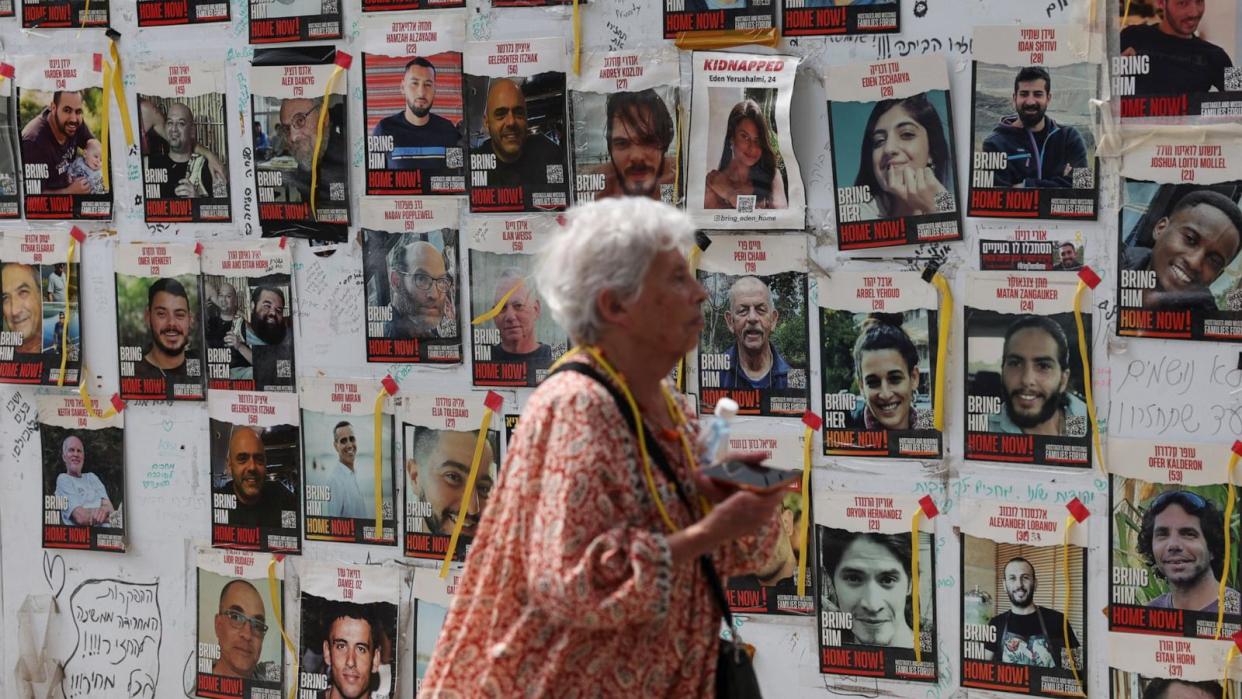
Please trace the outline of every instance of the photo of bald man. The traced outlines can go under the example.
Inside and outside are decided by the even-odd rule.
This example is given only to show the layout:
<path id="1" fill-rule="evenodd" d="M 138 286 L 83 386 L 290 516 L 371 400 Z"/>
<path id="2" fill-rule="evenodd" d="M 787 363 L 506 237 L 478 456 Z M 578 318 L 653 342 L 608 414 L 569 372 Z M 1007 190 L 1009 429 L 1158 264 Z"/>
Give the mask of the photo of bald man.
<path id="1" fill-rule="evenodd" d="M 247 699 L 265 696 L 268 691 L 279 691 L 283 674 L 281 651 L 280 619 L 276 615 L 266 574 L 266 558 L 261 554 L 255 555 L 253 564 L 241 563 L 242 574 L 231 574 L 235 564 L 223 562 L 224 551 L 203 549 L 199 551 L 197 571 L 197 665 L 195 696 L 209 698 Z"/>
<path id="2" fill-rule="evenodd" d="M 367 300 L 368 361 L 459 362 L 461 357 L 458 309 L 458 232 L 447 228 L 421 233 L 389 233 L 364 228 L 364 269 Z"/>

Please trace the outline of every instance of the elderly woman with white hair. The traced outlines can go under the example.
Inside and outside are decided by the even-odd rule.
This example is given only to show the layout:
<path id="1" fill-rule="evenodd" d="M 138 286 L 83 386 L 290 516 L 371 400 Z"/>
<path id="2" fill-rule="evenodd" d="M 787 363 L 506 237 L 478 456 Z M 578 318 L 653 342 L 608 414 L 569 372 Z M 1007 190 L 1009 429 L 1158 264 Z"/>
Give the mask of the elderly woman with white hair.
<path id="1" fill-rule="evenodd" d="M 578 346 L 562 363 L 579 365 L 547 377 L 526 404 L 431 661 L 419 697 L 699 697 L 714 696 L 721 609 L 708 578 L 753 572 L 762 566 L 775 547 L 782 493 L 722 492 L 696 470 L 696 423 L 665 379 L 680 359 L 695 346 L 704 323 L 701 305 L 707 296 L 682 255 L 693 245 L 693 226 L 682 212 L 647 198 L 606 199 L 569 210 L 564 226 L 543 251 L 536 279 L 546 305 Z M 631 424 L 645 426 L 642 444 Z"/>

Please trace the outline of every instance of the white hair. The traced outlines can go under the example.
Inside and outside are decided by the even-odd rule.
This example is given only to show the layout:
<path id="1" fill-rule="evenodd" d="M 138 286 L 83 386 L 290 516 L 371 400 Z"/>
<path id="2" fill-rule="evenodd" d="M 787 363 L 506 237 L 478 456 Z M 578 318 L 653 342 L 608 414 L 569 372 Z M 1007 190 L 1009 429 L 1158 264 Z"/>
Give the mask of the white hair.
<path id="1" fill-rule="evenodd" d="M 641 293 L 641 284 L 655 255 L 668 250 L 688 251 L 694 240 L 694 226 L 685 213 L 667 204 L 640 197 L 604 199 L 573 207 L 565 213 L 564 225 L 542 250 L 536 272 L 536 283 L 552 315 L 575 343 L 597 342 L 603 329 L 597 306 L 598 295 L 609 289 L 629 301 Z"/>

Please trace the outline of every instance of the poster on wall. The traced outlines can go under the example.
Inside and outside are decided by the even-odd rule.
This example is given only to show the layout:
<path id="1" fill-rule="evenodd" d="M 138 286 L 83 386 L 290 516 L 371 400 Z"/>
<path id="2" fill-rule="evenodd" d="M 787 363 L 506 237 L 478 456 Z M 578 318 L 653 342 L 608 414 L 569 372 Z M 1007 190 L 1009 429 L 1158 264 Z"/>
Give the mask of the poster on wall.
<path id="1" fill-rule="evenodd" d="M 421 393 L 400 396 L 397 412 L 400 427 L 401 457 L 405 472 L 404 491 L 405 530 L 404 555 L 413 558 L 444 559 L 454 527 L 461 521 L 462 529 L 453 560 L 464 560 L 497 481 L 500 458 L 500 432 L 494 419 L 479 450 L 479 433 L 488 393 Z M 476 453 L 479 458 L 476 480 L 469 499 L 465 498 L 465 488 Z"/>
<path id="2" fill-rule="evenodd" d="M 203 280 L 202 322 L 207 353 L 208 390 L 293 391 L 295 386 L 292 264 L 292 251 L 278 240 L 263 240 L 257 242 L 221 241 L 204 247 L 201 257 Z"/>
<path id="3" fill-rule="evenodd" d="M 80 263 L 69 261 L 70 232 L 62 229 L 6 231 L 0 239 L 0 289 L 3 295 L 3 310 L 0 322 L 0 383 L 12 383 L 74 386 L 78 385 L 82 347 L 82 333 L 80 307 Z"/>
<path id="4" fill-rule="evenodd" d="M 21 173 L 19 154 L 18 101 L 12 81 L 7 81 L 0 85 L 0 219 L 15 219 L 21 216 L 19 184 Z M 0 0 L 1 8 L 4 0 Z"/>
<path id="5" fill-rule="evenodd" d="M 137 82 L 138 125 L 141 146 L 144 218 L 147 222 L 226 222 L 231 220 L 228 173 L 228 145 L 225 101 L 226 81 L 223 63 L 202 63 L 190 60 L 149 65 L 136 72 Z"/>
<path id="6" fill-rule="evenodd" d="M 249 7 L 248 22 L 250 44 L 257 44 L 337 39 L 342 37 L 342 16 L 340 0 L 247 0 Z"/>
<path id="7" fill-rule="evenodd" d="M 461 12 L 424 12 L 412 20 L 389 15 L 365 16 L 361 21 L 363 96 L 367 151 L 366 160 L 366 193 L 370 195 L 424 195 L 463 194 L 465 190 L 465 129 L 462 68 L 465 23 Z"/>
<path id="8" fill-rule="evenodd" d="M 364 13 L 375 13 L 391 11 L 400 11 L 466 7 L 465 0 L 362 0 L 361 8 Z"/>
<path id="9" fill-rule="evenodd" d="M 436 364 L 458 364 L 462 358 L 461 320 L 459 316 L 460 273 L 459 264 L 460 245 L 458 201 L 440 199 L 370 198 L 361 213 L 364 282 L 366 294 L 366 353 L 368 362 L 402 362 Z"/>
<path id="10" fill-rule="evenodd" d="M 254 699 L 279 695 L 285 677 L 280 629 L 285 622 L 276 614 L 281 599 L 273 600 L 269 572 L 272 556 L 265 553 L 217 550 L 203 547 L 197 550 L 197 640 L 195 696 L 207 699 Z M 283 597 L 284 566 L 276 565 L 273 569 L 277 597 Z"/>
<path id="11" fill-rule="evenodd" d="M 469 205 L 472 212 L 558 211 L 567 208 L 569 192 L 567 128 L 565 93 L 565 50 L 563 37 L 469 43 L 464 56 L 464 75 L 469 147 Z"/>
<path id="12" fill-rule="evenodd" d="M 550 312 L 544 312 L 533 278 L 537 248 L 555 231 L 556 221 L 549 217 L 526 216 L 503 219 L 476 217 L 469 219 L 470 305 L 473 386 L 534 387 L 545 377 L 551 364 L 568 349 L 568 339 L 565 332 L 557 326 Z"/>
<path id="13" fill-rule="evenodd" d="M 836 0 L 784 0 L 782 4 L 782 35 L 787 36 L 860 35 L 871 34 L 896 33 L 900 31 L 900 0 L 868 0 L 864 2 L 840 2 Z"/>
<path id="14" fill-rule="evenodd" d="M 1242 138 L 1216 130 L 1181 127 L 1155 129 L 1142 143 L 1128 150 L 1122 158 L 1121 204 L 1118 229 L 1117 332 L 1121 335 L 1183 340 L 1242 342 L 1242 262 L 1238 254 L 1242 246 L 1242 214 L 1238 203 L 1242 193 L 1242 181 L 1233 179 L 1242 163 Z"/>
<path id="15" fill-rule="evenodd" d="M 701 229 L 803 229 L 805 224 L 805 198 L 801 173 L 792 146 L 789 111 L 799 59 L 791 56 L 697 52 L 692 55 L 692 102 L 689 149 L 686 177 L 686 210 Z"/>
<path id="16" fill-rule="evenodd" d="M 991 227 L 981 227 L 979 234 L 979 269 L 986 271 L 1054 271 L 1077 272 L 1083 268 L 1089 252 L 1094 252 L 1083 231 L 1076 229 L 1062 229 L 1055 226 L 1041 225 L 1037 222 L 1030 225 Z"/>
<path id="17" fill-rule="evenodd" d="M 255 184 L 258 194 L 258 216 L 264 237 L 292 236 L 343 243 L 350 220 L 349 149 L 347 123 L 347 71 L 336 80 L 325 104 L 325 94 L 337 60 L 349 61 L 332 46 L 302 46 L 254 50 L 250 78 L 252 119 L 258 125 L 255 131 Z M 259 143 L 260 133 L 268 135 L 266 148 Z M 322 117 L 322 140 L 318 128 Z"/>
<path id="18" fill-rule="evenodd" d="M 938 347 L 938 291 L 917 272 L 879 270 L 864 272 L 834 271 L 830 277 L 817 277 L 823 418 L 823 451 L 824 455 L 893 458 L 935 459 L 941 456 L 943 434 L 935 429 L 932 405 L 936 379 L 934 372 L 938 352 L 948 349 Z"/>
<path id="19" fill-rule="evenodd" d="M 203 400 L 205 393 L 205 377 L 202 346 L 203 329 L 200 308 L 200 260 L 192 245 L 161 243 L 118 244 L 114 256 L 116 279 L 116 309 L 120 387 L 120 396 L 127 400 Z"/>
<path id="20" fill-rule="evenodd" d="M 1100 65 L 1088 60 L 1087 32 L 1070 26 L 976 26 L 973 41 L 972 148 L 968 216 L 985 217 L 1096 220 L 1098 200 L 1098 165 L 1092 128 L 1091 101 L 1097 98 Z"/>
<path id="21" fill-rule="evenodd" d="M 965 514 L 961 527 L 962 663 L 961 674 L 963 687 L 1011 692 L 1028 696 L 1055 697 L 1082 695 L 1088 685 L 1090 669 L 1083 664 L 1087 657 L 1087 527 L 1074 527 L 1065 550 L 1065 510 L 1039 505 L 978 499 Z M 1069 589 L 1069 608 L 1064 606 L 1066 585 Z"/>
<path id="22" fill-rule="evenodd" d="M 67 220 L 72 219 L 109 220 L 112 215 L 112 193 L 103 173 L 105 143 L 99 137 L 104 119 L 102 53 L 28 55 L 17 58 L 14 79 L 17 85 L 20 143 L 24 195 L 23 208 L 27 219 Z"/>
<path id="23" fill-rule="evenodd" d="M 294 553 L 301 552 L 300 497 L 302 485 L 298 396 L 294 393 L 270 393 L 220 390 L 211 392 L 208 401 L 212 504 L 212 546 L 219 548 Z"/>
<path id="24" fill-rule="evenodd" d="M 701 413 L 711 415 L 718 400 L 726 397 L 738 402 L 739 414 L 801 417 L 809 407 L 808 371 L 809 365 L 807 282 L 807 237 L 800 235 L 782 236 L 758 235 L 713 235 L 711 245 L 702 254 L 697 275 L 709 294 L 704 304 L 705 322 L 698 347 L 698 377 Z"/>
<path id="25" fill-rule="evenodd" d="M 305 561 L 299 574 L 301 635 L 298 686 L 304 695 L 327 697 L 367 697 L 371 699 L 392 699 L 396 694 L 399 651 L 399 610 L 395 601 L 403 598 L 402 572 L 399 568 L 312 561 Z"/>
<path id="26" fill-rule="evenodd" d="M 920 506 L 914 496 L 862 493 L 817 489 L 813 491 L 819 615 L 819 669 L 821 673 L 936 683 L 938 658 L 937 629 L 939 625 L 934 591 L 935 565 L 933 531 L 921 531 L 915 543 L 909 522 Z M 920 587 L 913 588 L 912 548 L 917 545 Z M 912 595 L 919 595 L 918 634 L 914 630 Z M 919 646 L 921 658 L 915 656 L 915 643 Z"/>
<path id="27" fill-rule="evenodd" d="M 413 568 L 414 603 L 414 668 L 415 674 L 414 687 L 415 693 L 421 690 L 423 679 L 435 650 L 452 598 L 453 591 L 458 587 L 460 574 L 451 571 L 446 579 L 438 578 L 437 571 L 427 568 Z"/>
<path id="28" fill-rule="evenodd" d="M 664 39 L 676 39 L 683 35 L 701 32 L 772 30 L 776 27 L 776 4 L 761 0 L 663 0 Z"/>
<path id="29" fill-rule="evenodd" d="M 941 55 L 925 56 L 824 68 L 822 76 L 827 94 L 839 249 L 850 250 L 947 241 L 961 239 L 951 104 L 946 63 Z"/>
<path id="30" fill-rule="evenodd" d="M 581 75 L 568 74 L 573 143 L 574 198 L 577 203 L 618 196 L 642 196 L 673 204 L 677 201 L 678 160 L 680 152 L 677 123 L 678 115 L 679 58 L 675 48 L 587 53 L 583 55 Z"/>
<path id="31" fill-rule="evenodd" d="M 979 272 L 967 276 L 964 313 L 965 333 L 965 459 L 1085 468 L 1092 464 L 1090 423 L 1085 398 L 1085 386 L 1091 377 L 1085 375 L 1072 305 L 1078 276 L 1049 273 L 1017 273 Z M 1091 314 L 1084 310 L 1082 317 L 1086 337 L 1091 337 Z"/>
<path id="32" fill-rule="evenodd" d="M 1123 119 L 1188 116 L 1217 117 L 1238 117 L 1242 110 L 1242 37 L 1237 31 L 1240 7 L 1234 2 L 1169 0 L 1133 0 L 1118 4 L 1119 41 L 1115 44 L 1117 53 L 1111 56 L 1112 94 Z"/>
<path id="33" fill-rule="evenodd" d="M 165 26 L 229 22 L 230 18 L 229 2 L 225 0 L 180 0 L 171 2 L 167 0 L 137 0 L 137 23 L 140 28 Z"/>
<path id="34" fill-rule="evenodd" d="M 1218 699 L 1223 696 L 1237 696 L 1242 690 L 1242 681 L 1230 681 L 1228 690 L 1226 690 L 1219 677 L 1212 679 L 1193 680 L 1144 674 L 1137 671 L 1131 672 L 1109 667 L 1109 696 L 1113 699 L 1172 699 L 1179 696 L 1184 696 L 1193 699 Z M 1166 667 L 1184 668 L 1181 663 L 1174 663 Z M 1224 691 L 1229 691 L 1230 695 L 1223 695 Z"/>
<path id="35" fill-rule="evenodd" d="M 110 417 L 102 417 L 103 411 L 110 407 L 93 400 L 94 416 L 89 411 L 76 391 L 63 394 L 41 393 L 36 397 L 42 471 L 43 516 L 42 541 L 44 548 L 124 552 L 126 547 L 124 468 L 123 413 L 118 412 Z"/>
<path id="36" fill-rule="evenodd" d="M 397 540 L 395 505 L 396 472 L 390 401 L 385 400 L 381 423 L 381 441 L 379 451 L 375 442 L 375 397 L 381 389 L 380 381 L 314 376 L 301 378 L 299 389 L 302 425 L 302 450 L 305 509 L 305 537 L 309 540 L 396 546 Z M 377 505 L 379 518 L 384 531 L 376 531 Z M 376 459 L 382 459 L 377 470 Z"/>
<path id="37" fill-rule="evenodd" d="M 80 28 L 89 27 L 108 27 L 110 22 L 109 12 L 111 0 L 21 0 L 22 10 L 22 29 Z M 9 11 L 1 16 L 13 16 L 10 2 Z"/>

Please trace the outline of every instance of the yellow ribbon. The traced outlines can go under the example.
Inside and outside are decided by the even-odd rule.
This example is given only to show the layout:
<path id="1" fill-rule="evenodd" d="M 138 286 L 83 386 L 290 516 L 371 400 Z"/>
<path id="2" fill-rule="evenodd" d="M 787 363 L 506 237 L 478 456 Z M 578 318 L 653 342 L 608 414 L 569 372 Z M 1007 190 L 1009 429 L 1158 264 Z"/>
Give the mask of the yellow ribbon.
<path id="1" fill-rule="evenodd" d="M 933 422 L 935 430 L 943 432 L 944 427 L 944 402 L 946 375 L 945 367 L 947 360 L 949 337 L 953 308 L 953 296 L 947 280 L 938 271 L 931 275 L 930 281 L 940 294 L 938 321 L 938 340 L 935 373 L 935 385 L 933 399 Z"/>
<path id="2" fill-rule="evenodd" d="M 1229 564 L 1231 552 L 1231 522 L 1235 506 L 1236 494 L 1234 483 L 1234 469 L 1240 459 L 1237 451 L 1231 451 L 1227 469 L 1227 475 L 1229 488 L 1226 511 L 1224 515 L 1225 531 L 1224 565 L 1218 592 L 1218 610 L 1214 638 L 1219 640 L 1221 636 L 1225 606 L 1226 587 L 1229 577 Z"/>
<path id="3" fill-rule="evenodd" d="M 1233 696 L 1232 688 L 1229 679 L 1229 672 L 1230 666 L 1235 658 L 1239 653 L 1238 645 L 1235 641 L 1230 647 L 1224 664 L 1222 681 L 1223 687 L 1223 692 L 1222 699 L 1231 699 Z"/>
<path id="4" fill-rule="evenodd" d="M 582 47 L 582 34 L 580 8 L 580 4 L 579 0 L 573 0 L 572 12 L 573 34 L 574 47 L 573 54 L 573 71 L 575 75 L 580 75 L 580 67 Z"/>
<path id="5" fill-rule="evenodd" d="M 111 78 L 111 84 L 115 93 L 118 110 L 120 114 L 125 135 L 127 148 L 133 146 L 134 140 L 132 125 L 128 107 L 125 97 L 123 79 L 123 69 L 117 43 L 114 39 L 110 39 L 110 54 L 114 68 Z M 108 86 L 106 80 L 104 87 L 106 92 Z"/>
<path id="6" fill-rule="evenodd" d="M 1124 8 L 1123 15 L 1121 19 L 1121 25 L 1123 29 L 1128 18 L 1130 11 L 1131 4 L 1131 0 L 1126 0 Z"/>
<path id="7" fill-rule="evenodd" d="M 490 408 L 485 406 L 475 446 L 469 473 L 459 508 L 460 513 L 456 520 L 439 574 L 439 578 L 446 578 L 453 560 L 469 507 L 474 495 L 474 491 L 482 456 L 492 421 L 493 412 Z"/>
<path id="8" fill-rule="evenodd" d="M 383 424 L 384 416 L 383 409 L 386 398 L 390 395 L 386 386 L 381 386 L 381 389 L 374 402 L 374 443 L 375 447 L 374 466 L 374 478 L 375 538 L 379 541 L 383 541 L 384 537 L 383 512 L 382 508 L 383 458 Z"/>
<path id="9" fill-rule="evenodd" d="M 525 286 L 526 280 L 522 279 L 505 293 L 489 310 L 471 320 L 471 325 L 479 325 L 492 319 L 499 315 L 510 298 L 516 291 Z"/>
<path id="10" fill-rule="evenodd" d="M 911 577 L 912 591 L 911 598 L 912 608 L 913 644 L 916 662 L 922 663 L 920 632 L 921 623 L 920 600 L 921 595 L 920 580 L 920 544 L 919 539 L 920 519 L 923 514 L 922 506 L 916 508 L 911 520 Z"/>
<path id="11" fill-rule="evenodd" d="M 299 658 L 295 646 L 287 634 L 283 624 L 281 591 L 275 574 L 277 561 L 274 556 L 270 561 L 268 567 L 268 578 L 270 598 L 272 602 L 276 625 L 286 646 L 293 658 L 292 680 L 290 688 L 289 699 L 295 699 L 298 684 Z"/>
<path id="12" fill-rule="evenodd" d="M 117 412 L 115 404 L 111 405 L 107 410 L 101 413 L 95 410 L 85 378 L 89 373 L 88 367 L 84 363 L 80 366 L 78 391 L 87 412 L 92 417 L 98 419 L 107 419 L 115 416 Z M 68 332 L 68 328 L 66 328 L 66 333 Z"/>
<path id="13" fill-rule="evenodd" d="M 109 86 L 112 81 L 113 66 L 107 59 L 102 59 L 103 69 L 103 82 L 104 88 L 101 95 L 101 110 L 102 116 L 100 130 L 100 139 L 102 148 L 101 161 L 101 169 L 102 179 L 105 189 L 110 190 L 110 168 L 109 164 L 110 156 L 110 120 L 109 116 L 110 94 Z"/>
<path id="14" fill-rule="evenodd" d="M 680 32 L 675 39 L 675 46 L 682 50 L 704 50 L 725 48 L 749 44 L 755 44 L 774 48 L 778 45 L 780 37 L 775 27 L 757 29 L 741 30 L 714 30 L 690 32 Z"/>
<path id="15" fill-rule="evenodd" d="M 1090 347 L 1085 331 L 1081 308 L 1081 303 L 1084 292 L 1089 288 L 1085 282 L 1080 279 L 1074 297 L 1073 306 L 1077 332 L 1079 350 L 1083 368 L 1084 378 L 1083 382 L 1087 409 L 1092 431 L 1092 440 L 1097 459 L 1097 464 L 1102 472 L 1107 473 L 1104 457 L 1101 446 L 1100 433 L 1092 390 L 1092 376 L 1090 368 Z"/>
<path id="16" fill-rule="evenodd" d="M 327 114 L 330 108 L 330 99 L 334 85 L 339 77 L 345 70 L 342 66 L 336 64 L 327 82 L 317 123 L 316 137 L 312 159 L 312 175 L 310 199 L 311 213 L 312 220 L 317 221 L 317 207 L 316 202 L 318 178 L 318 164 L 322 147 Z"/>
<path id="17" fill-rule="evenodd" d="M 800 597 L 805 596 L 809 523 L 809 501 L 811 469 L 811 455 L 813 439 L 815 431 L 808 425 L 804 430 L 803 461 L 803 470 L 800 495 L 802 504 L 801 521 L 799 525 L 800 533 L 800 542 L 797 581 L 797 593 Z"/>
<path id="18" fill-rule="evenodd" d="M 1069 567 L 1069 542 L 1071 529 L 1077 522 L 1076 517 L 1071 514 L 1066 517 L 1062 549 L 1062 567 L 1065 578 L 1063 601 L 1062 627 L 1063 641 L 1067 654 L 1071 671 L 1078 686 L 1080 696 L 1086 696 L 1084 687 L 1078 672 L 1077 666 L 1074 659 L 1070 642 L 1069 619 L 1070 598 L 1072 583 Z M 1055 587 L 1055 571 L 1054 567 L 1054 589 Z"/>
<path id="19" fill-rule="evenodd" d="M 72 300 L 73 296 L 70 292 L 72 281 L 72 267 L 76 246 L 76 239 L 71 235 L 69 241 L 69 247 L 67 256 L 65 289 L 66 295 L 66 305 L 65 309 L 66 319 L 61 340 L 61 359 L 57 384 L 58 388 L 64 386 L 67 363 L 67 348 L 72 316 Z M 78 382 L 81 383 L 81 375 Z"/>

